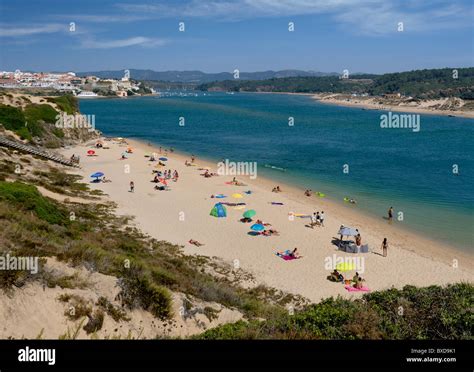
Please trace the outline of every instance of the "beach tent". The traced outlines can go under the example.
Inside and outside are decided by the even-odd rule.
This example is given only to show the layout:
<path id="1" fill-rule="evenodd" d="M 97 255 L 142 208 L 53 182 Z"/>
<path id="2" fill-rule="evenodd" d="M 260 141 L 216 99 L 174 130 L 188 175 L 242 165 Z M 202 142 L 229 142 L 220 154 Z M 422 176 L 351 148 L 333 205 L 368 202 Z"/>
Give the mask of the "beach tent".
<path id="1" fill-rule="evenodd" d="M 226 217 L 226 208 L 220 203 L 216 203 L 212 209 L 211 210 L 210 215 L 216 217 Z"/>
<path id="2" fill-rule="evenodd" d="M 252 209 L 250 210 L 248 210 L 243 213 L 243 217 L 246 218 L 251 218 L 255 216 L 256 215 L 256 211 Z"/>
<path id="3" fill-rule="evenodd" d="M 255 224 L 251 226 L 250 229 L 257 232 L 260 232 L 265 230 L 265 226 L 261 224 Z"/>

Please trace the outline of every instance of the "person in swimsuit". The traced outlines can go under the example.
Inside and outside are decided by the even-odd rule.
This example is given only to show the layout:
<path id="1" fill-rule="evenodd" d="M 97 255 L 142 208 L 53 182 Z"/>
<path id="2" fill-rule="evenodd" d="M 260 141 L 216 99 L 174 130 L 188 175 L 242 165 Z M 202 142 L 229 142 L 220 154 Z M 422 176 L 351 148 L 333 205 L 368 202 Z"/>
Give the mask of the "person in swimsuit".
<path id="1" fill-rule="evenodd" d="M 130 183 L 130 192 L 134 192 L 134 183 L 132 180 Z"/>
<path id="2" fill-rule="evenodd" d="M 297 248 L 293 248 L 295 249 L 291 252 L 290 252 L 289 256 L 295 258 L 299 258 L 300 256 L 298 250 L 297 252 Z"/>
<path id="3" fill-rule="evenodd" d="M 381 247 L 383 251 L 383 257 L 386 257 L 387 255 L 388 243 L 387 238 L 384 238 L 383 243 L 382 241 L 382 245 Z"/>
<path id="4" fill-rule="evenodd" d="M 388 218 L 390 222 L 392 221 L 393 217 L 393 207 L 390 207 L 388 211 Z"/>
<path id="5" fill-rule="evenodd" d="M 360 247 L 362 242 L 361 235 L 359 234 L 358 233 L 355 239 L 356 243 L 356 244 L 359 248 Z"/>

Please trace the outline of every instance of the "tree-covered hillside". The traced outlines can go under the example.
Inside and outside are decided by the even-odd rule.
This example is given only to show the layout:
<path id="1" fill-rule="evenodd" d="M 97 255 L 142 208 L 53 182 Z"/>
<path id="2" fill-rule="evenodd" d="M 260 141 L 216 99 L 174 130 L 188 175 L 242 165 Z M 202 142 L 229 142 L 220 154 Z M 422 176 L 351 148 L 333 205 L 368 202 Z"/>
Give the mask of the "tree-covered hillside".
<path id="1" fill-rule="evenodd" d="M 347 80 L 336 76 L 320 77 L 297 77 L 261 80 L 229 80 L 198 85 L 197 89 L 205 91 L 219 90 L 225 91 L 261 92 L 323 93 L 328 92 L 336 93 L 381 95 L 391 93 L 400 93 L 405 96 L 425 99 L 430 98 L 456 97 L 467 99 L 474 99 L 474 68 L 446 68 L 440 69 L 420 70 L 379 75 L 351 75 Z"/>

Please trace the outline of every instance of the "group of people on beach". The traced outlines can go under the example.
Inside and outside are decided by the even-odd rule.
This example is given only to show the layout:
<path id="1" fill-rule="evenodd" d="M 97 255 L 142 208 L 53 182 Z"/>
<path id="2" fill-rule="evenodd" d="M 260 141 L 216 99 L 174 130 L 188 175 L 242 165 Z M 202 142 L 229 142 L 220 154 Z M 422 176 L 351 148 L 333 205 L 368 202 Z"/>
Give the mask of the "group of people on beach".
<path id="1" fill-rule="evenodd" d="M 155 176 L 153 180 L 153 182 L 157 183 L 161 182 L 162 179 L 166 179 L 167 180 L 171 179 L 176 182 L 178 181 L 179 175 L 177 171 L 178 170 L 174 170 L 172 174 L 171 169 L 166 170 L 168 171 L 164 170 L 163 172 L 159 171 L 155 171 Z"/>
<path id="2" fill-rule="evenodd" d="M 318 211 L 312 214 L 311 219 L 310 227 L 314 229 L 314 226 L 320 226 L 324 227 L 325 214 L 324 211 L 321 211 L 321 213 Z"/>
<path id="3" fill-rule="evenodd" d="M 351 280 L 347 280 L 345 279 L 343 274 L 341 274 L 337 269 L 333 269 L 335 270 L 326 278 L 329 280 L 335 282 L 347 283 L 351 283 L 353 287 L 357 289 L 362 289 L 363 287 L 363 283 L 366 281 L 359 274 L 357 271 Z"/>
<path id="4" fill-rule="evenodd" d="M 277 186 L 273 188 L 272 191 L 273 192 L 274 192 L 278 193 L 282 191 L 280 188 L 280 186 Z"/>

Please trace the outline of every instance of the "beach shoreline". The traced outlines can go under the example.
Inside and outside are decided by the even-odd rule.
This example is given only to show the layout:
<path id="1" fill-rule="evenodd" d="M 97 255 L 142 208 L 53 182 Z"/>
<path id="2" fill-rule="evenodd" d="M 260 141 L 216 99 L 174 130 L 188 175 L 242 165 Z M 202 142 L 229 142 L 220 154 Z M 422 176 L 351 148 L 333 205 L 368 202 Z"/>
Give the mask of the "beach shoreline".
<path id="1" fill-rule="evenodd" d="M 373 224 L 380 224 L 385 225 L 396 232 L 398 236 L 406 234 L 413 238 L 423 240 L 424 246 L 431 247 L 417 252 L 419 254 L 424 254 L 428 258 L 432 252 L 439 258 L 444 258 L 445 262 L 454 255 L 458 255 L 466 259 L 471 259 L 474 266 L 474 255 L 455 246 L 446 242 L 439 242 L 422 233 L 395 221 L 390 226 L 383 216 L 377 217 L 368 211 L 357 209 L 357 206 L 344 204 L 327 196 L 323 198 L 311 197 L 306 197 L 304 194 L 305 189 L 286 181 L 274 180 L 269 177 L 259 175 L 255 180 L 250 179 L 250 176 L 236 176 L 238 180 L 242 180 L 249 185 L 257 185 L 267 190 L 271 190 L 274 186 L 278 185 L 285 191 L 285 195 L 298 202 L 308 204 L 309 207 L 315 210 L 325 208 L 324 210 L 335 209 L 342 214 L 350 215 L 351 220 L 357 220 L 359 216 Z M 127 138 L 126 140 L 134 147 L 143 149 L 151 147 L 159 147 L 161 144 L 149 144 L 142 140 L 137 139 Z M 199 157 L 199 164 L 212 169 L 216 169 L 218 161 L 216 157 L 214 161 L 208 158 Z M 190 158 L 194 154 L 173 150 L 174 158 L 178 159 L 183 163 Z M 162 144 L 161 148 L 165 148 Z"/>
<path id="2" fill-rule="evenodd" d="M 179 182 L 171 183 L 171 191 L 153 191 L 152 174 L 155 165 L 144 156 L 152 152 L 159 154 L 159 144 L 133 139 L 126 139 L 128 145 L 112 143 L 109 150 L 98 149 L 98 157 L 84 157 L 79 174 L 86 178 L 88 174 L 100 168 L 112 182 L 107 184 L 91 184 L 91 188 L 103 190 L 117 205 L 117 214 L 134 216 L 135 223 L 142 231 L 159 240 L 165 240 L 182 246 L 185 254 L 196 254 L 219 258 L 231 264 L 237 260 L 241 268 L 253 274 L 256 282 L 306 297 L 314 302 L 333 295 L 349 297 L 355 296 L 325 279 L 328 274 L 323 261 L 336 256 L 352 256 L 338 250 L 334 243 L 339 225 L 351 226 L 360 230 L 364 240 L 374 252 L 364 256 L 366 269 L 364 274 L 372 290 L 386 289 L 393 286 L 443 284 L 459 281 L 473 281 L 474 258 L 469 253 L 460 251 L 446 244 L 433 241 L 419 235 L 365 214 L 326 198 L 306 197 L 300 188 L 259 176 L 255 181 L 246 176 L 235 176 L 249 186 L 244 187 L 225 185 L 233 176 L 202 177 L 198 169 L 208 167 L 215 173 L 217 163 L 197 157 L 197 166 L 184 166 L 185 161 L 191 157 L 183 152 L 168 152 L 167 169 L 177 169 L 180 175 Z M 263 237 L 248 235 L 249 225 L 239 222 L 242 212 L 248 208 L 257 209 L 257 217 L 272 223 L 272 227 L 280 232 L 280 236 Z M 222 192 L 229 196 L 234 193 L 242 193 L 249 189 L 254 192 L 237 201 L 227 197 L 226 202 L 248 202 L 244 209 L 228 206 L 228 217 L 222 219 L 209 216 L 209 212 L 213 205 L 223 199 L 214 199 L 209 196 Z M 307 221 L 289 216 L 290 212 L 307 214 L 324 210 L 327 217 L 326 227 L 311 229 L 305 226 Z M 278 259 L 275 252 L 298 247 L 304 258 L 295 262 L 288 262 Z M 84 153 L 92 147 L 91 143 L 64 150 L 64 155 L 69 156 L 73 153 Z M 380 244 L 384 237 L 389 238 L 390 248 L 387 259 L 381 256 Z M 120 161 L 120 154 L 126 146 L 131 146 L 135 150 L 128 160 Z M 136 188 L 134 193 L 127 192 L 129 180 L 133 180 Z M 205 245 L 199 247 L 189 244 L 188 239 L 195 239 Z M 283 191 L 280 195 L 270 191 L 278 183 Z M 123 165 L 129 165 L 133 176 L 124 174 Z M 271 205 L 270 201 L 281 202 L 281 206 Z M 181 222 L 180 215 L 187 216 Z"/>
<path id="3" fill-rule="evenodd" d="M 268 94 L 292 95 L 307 96 L 323 104 L 326 104 L 343 107 L 359 108 L 368 110 L 379 111 L 389 111 L 410 113 L 428 115 L 434 115 L 465 118 L 470 119 L 474 119 L 474 111 L 444 110 L 433 108 L 403 105 L 394 105 L 389 103 L 381 104 L 367 101 L 370 99 L 375 99 L 384 100 L 384 97 L 369 97 L 363 102 L 357 101 L 362 99 L 361 97 L 353 98 L 346 98 L 346 96 L 340 97 L 336 94 L 328 93 L 317 94 L 313 93 L 276 92 L 238 92 L 241 93 Z M 425 100 L 423 104 L 429 101 Z"/>
<path id="4" fill-rule="evenodd" d="M 382 111 L 389 111 L 410 113 L 428 115 L 436 115 L 474 119 L 474 111 L 444 110 L 442 110 L 433 108 L 403 105 L 395 105 L 388 103 L 380 104 L 366 100 L 363 102 L 357 101 L 362 98 L 349 99 L 347 98 L 339 98 L 331 96 L 325 97 L 323 95 L 315 94 L 311 94 L 313 99 L 321 103 L 345 107 L 358 108 L 369 110 Z M 381 97 L 376 97 L 376 99 L 384 99 Z M 375 97 L 371 97 L 370 99 L 375 99 Z"/>

